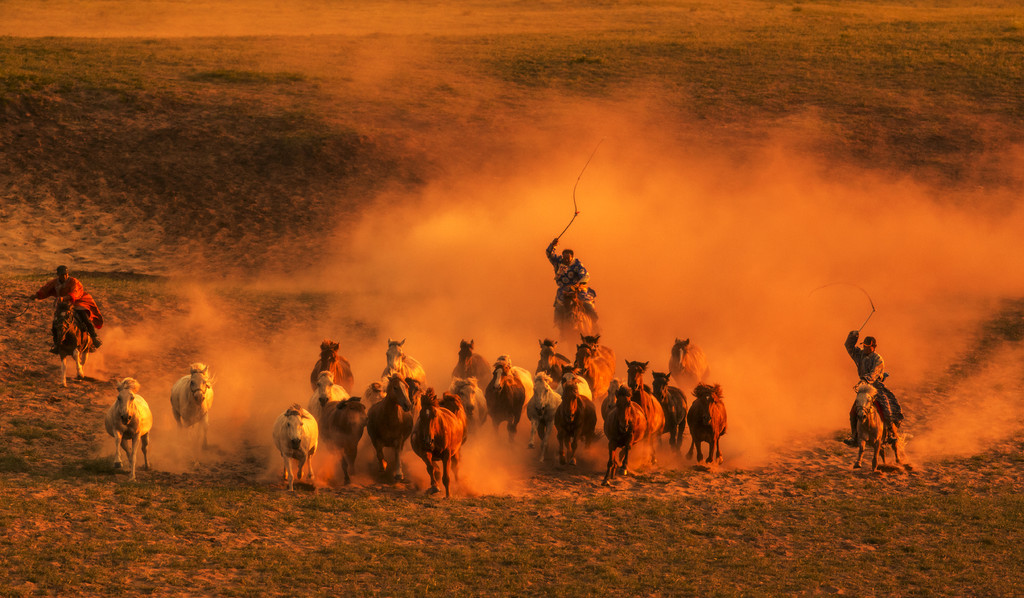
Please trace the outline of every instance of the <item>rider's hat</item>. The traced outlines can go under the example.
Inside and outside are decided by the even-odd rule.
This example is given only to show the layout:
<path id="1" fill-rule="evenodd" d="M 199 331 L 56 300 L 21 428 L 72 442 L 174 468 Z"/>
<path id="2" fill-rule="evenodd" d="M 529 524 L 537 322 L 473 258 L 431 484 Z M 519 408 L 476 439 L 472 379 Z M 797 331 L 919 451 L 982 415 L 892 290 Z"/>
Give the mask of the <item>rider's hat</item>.
<path id="1" fill-rule="evenodd" d="M 876 347 L 877 345 L 876 339 L 872 336 L 868 336 L 863 339 L 863 340 L 862 344 L 865 346 Z"/>

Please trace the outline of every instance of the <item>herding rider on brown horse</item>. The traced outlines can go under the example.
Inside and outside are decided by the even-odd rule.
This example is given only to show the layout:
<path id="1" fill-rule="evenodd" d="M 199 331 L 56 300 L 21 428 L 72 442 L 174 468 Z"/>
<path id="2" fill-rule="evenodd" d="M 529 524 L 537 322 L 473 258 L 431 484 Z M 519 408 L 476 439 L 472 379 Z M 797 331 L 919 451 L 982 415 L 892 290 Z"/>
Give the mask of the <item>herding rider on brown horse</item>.
<path id="1" fill-rule="evenodd" d="M 103 320 L 98 307 L 94 299 L 85 289 L 81 282 L 70 276 L 67 266 L 61 265 L 56 270 L 57 277 L 50 280 L 35 293 L 30 295 L 27 300 L 40 300 L 50 297 L 55 297 L 57 306 L 63 303 L 72 305 L 78 323 L 92 338 L 94 348 L 100 347 L 101 342 L 97 335 L 97 330 L 103 326 Z M 57 353 L 57 346 L 60 341 L 58 337 L 58 330 L 53 328 L 54 346 L 49 352 Z"/>
<path id="2" fill-rule="evenodd" d="M 547 247 L 546 254 L 555 271 L 555 280 L 558 286 L 554 305 L 557 309 L 566 304 L 565 296 L 576 291 L 579 301 L 595 322 L 597 319 L 597 314 L 593 304 L 597 293 L 588 287 L 589 273 L 579 260 L 574 257 L 573 249 L 565 249 L 559 254 L 555 251 L 559 240 L 555 238 Z"/>

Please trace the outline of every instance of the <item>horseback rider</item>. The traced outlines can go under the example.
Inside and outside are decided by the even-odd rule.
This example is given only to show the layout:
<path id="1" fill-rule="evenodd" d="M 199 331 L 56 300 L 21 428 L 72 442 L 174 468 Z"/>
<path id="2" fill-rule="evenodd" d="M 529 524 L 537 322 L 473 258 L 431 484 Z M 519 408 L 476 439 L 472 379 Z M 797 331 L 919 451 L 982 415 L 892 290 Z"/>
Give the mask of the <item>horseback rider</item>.
<path id="1" fill-rule="evenodd" d="M 596 318 L 596 311 L 593 304 L 596 297 L 596 292 L 588 287 L 589 273 L 579 260 L 574 257 L 573 249 L 564 249 L 559 255 L 555 249 L 558 243 L 557 237 L 547 247 L 546 254 L 555 271 L 555 280 L 558 286 L 554 305 L 558 308 L 564 305 L 566 296 L 570 293 L 577 292 L 580 303 Z"/>
<path id="2" fill-rule="evenodd" d="M 873 336 L 865 336 L 860 349 L 856 346 L 860 331 L 851 331 L 845 342 L 845 348 L 856 364 L 860 379 L 872 385 L 879 392 L 876 396 L 878 406 L 888 435 L 895 439 L 897 429 L 904 419 L 900 405 L 896 397 L 884 384 L 884 380 L 888 375 L 884 370 L 884 359 L 876 352 L 877 342 Z M 850 418 L 852 438 L 844 442 L 851 446 L 856 446 L 857 428 L 857 413 L 851 409 Z"/>
<path id="3" fill-rule="evenodd" d="M 56 270 L 56 278 L 52 279 L 40 288 L 36 293 L 29 295 L 28 300 L 40 300 L 49 297 L 55 297 L 57 306 L 63 303 L 72 305 L 78 323 L 91 336 L 95 348 L 101 347 L 101 341 L 97 335 L 97 329 L 102 327 L 103 320 L 96 303 L 92 296 L 87 292 L 81 282 L 70 276 L 67 266 L 61 265 Z M 57 347 L 60 342 L 58 330 L 54 327 L 52 331 L 54 338 L 54 347 L 49 351 L 57 354 Z"/>

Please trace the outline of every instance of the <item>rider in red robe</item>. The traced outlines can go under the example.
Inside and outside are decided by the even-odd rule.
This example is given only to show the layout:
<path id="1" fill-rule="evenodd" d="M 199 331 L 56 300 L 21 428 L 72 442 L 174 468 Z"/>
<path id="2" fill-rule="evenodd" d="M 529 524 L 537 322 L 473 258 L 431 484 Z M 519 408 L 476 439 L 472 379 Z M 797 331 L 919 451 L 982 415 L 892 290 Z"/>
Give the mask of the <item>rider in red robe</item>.
<path id="1" fill-rule="evenodd" d="M 97 335 L 97 330 L 103 326 L 103 320 L 98 307 L 94 299 L 85 289 L 81 282 L 70 276 L 66 266 L 58 266 L 57 271 L 57 277 L 49 281 L 34 294 L 30 295 L 29 299 L 40 300 L 50 297 L 55 297 L 57 302 L 70 302 L 74 309 L 79 322 L 92 338 L 95 347 L 99 347 L 101 342 Z M 55 346 L 53 351 L 56 350 L 57 341 L 55 332 Z"/>

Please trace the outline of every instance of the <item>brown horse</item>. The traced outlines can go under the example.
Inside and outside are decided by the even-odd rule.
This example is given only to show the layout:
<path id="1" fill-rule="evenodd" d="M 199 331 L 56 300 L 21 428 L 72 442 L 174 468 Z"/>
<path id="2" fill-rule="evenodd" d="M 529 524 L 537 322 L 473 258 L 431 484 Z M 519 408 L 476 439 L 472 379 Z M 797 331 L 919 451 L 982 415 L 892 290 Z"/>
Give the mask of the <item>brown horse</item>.
<path id="1" fill-rule="evenodd" d="M 720 437 L 726 434 L 727 426 L 727 416 L 720 385 L 699 384 L 692 393 L 697 398 L 691 405 L 687 414 L 687 423 L 690 428 L 692 443 L 686 456 L 690 459 L 696 447 L 697 459 L 698 464 L 703 458 L 700 444 L 705 442 L 710 446 L 706 463 L 712 463 L 714 458 L 719 463 L 723 461 L 720 450 Z"/>
<path id="2" fill-rule="evenodd" d="M 577 351 L 575 356 L 574 365 L 578 372 L 588 383 L 593 393 L 594 400 L 599 400 L 605 397 L 608 386 L 615 374 L 615 353 L 609 348 L 599 344 L 599 335 L 584 338 L 583 344 L 577 345 Z"/>
<path id="3" fill-rule="evenodd" d="M 358 397 L 342 400 L 328 401 L 322 408 L 319 424 L 320 433 L 326 444 L 335 448 L 340 452 L 345 486 L 351 482 L 350 473 L 354 471 L 359 443 L 367 426 L 368 420 L 367 408 Z"/>
<path id="4" fill-rule="evenodd" d="M 671 356 L 669 362 L 669 372 L 678 387 L 685 390 L 694 388 L 698 384 L 703 382 L 710 374 L 705 356 L 702 349 L 688 339 L 680 339 L 676 338 L 671 350 Z"/>
<path id="5" fill-rule="evenodd" d="M 445 488 L 445 497 L 450 498 L 450 482 L 449 469 L 451 469 L 457 482 L 459 477 L 460 449 L 466 437 L 466 417 L 458 397 L 451 393 L 445 393 L 445 404 L 455 408 L 457 412 L 452 412 L 449 408 L 441 406 L 441 402 L 432 388 L 427 388 L 422 395 L 422 407 L 411 438 L 410 444 L 416 454 L 424 461 L 432 485 L 426 493 L 431 494 L 439 492 L 437 481 L 438 468 L 436 462 L 440 461 L 442 468 L 441 479 Z"/>
<path id="6" fill-rule="evenodd" d="M 653 378 L 652 393 L 661 405 L 665 416 L 665 430 L 670 436 L 669 442 L 671 447 L 679 452 L 686 423 L 687 402 L 684 393 L 680 389 L 670 385 L 670 373 L 653 372 Z"/>
<path id="7" fill-rule="evenodd" d="M 614 478 L 616 468 L 621 465 L 622 475 L 628 475 L 628 459 L 629 451 L 644 438 L 647 424 L 643 411 L 632 399 L 632 391 L 626 386 L 620 386 L 615 395 L 615 405 L 604 422 L 604 432 L 608 442 L 608 451 L 609 455 L 605 477 L 602 484 L 610 486 L 610 480 Z M 618 449 L 622 458 L 616 461 L 615 454 Z"/>
<path id="8" fill-rule="evenodd" d="M 569 359 L 556 351 L 557 341 L 549 339 L 539 340 L 540 348 L 540 355 L 537 367 L 534 374 L 544 372 L 554 381 L 561 381 L 564 369 L 572 364 Z"/>
<path id="9" fill-rule="evenodd" d="M 89 353 L 96 350 L 92 338 L 76 320 L 75 311 L 70 303 L 64 302 L 58 302 L 52 326 L 56 342 L 56 352 L 60 363 L 61 373 L 61 386 L 67 387 L 67 378 L 66 357 L 72 357 L 75 361 L 77 373 L 76 379 L 81 380 L 86 379 L 84 368 Z"/>
<path id="10" fill-rule="evenodd" d="M 857 430 L 856 439 L 859 449 L 854 468 L 860 468 L 866 444 L 873 448 L 872 465 L 872 471 L 877 471 L 879 454 L 884 465 L 886 461 L 884 435 L 884 423 L 876 405 L 877 390 L 870 384 L 861 381 L 855 388 L 857 395 L 853 409 L 857 418 Z M 897 464 L 901 462 L 897 441 L 892 443 Z"/>
<path id="11" fill-rule="evenodd" d="M 560 333 L 562 339 L 572 338 L 575 332 L 585 335 L 599 334 L 598 315 L 592 304 L 585 303 L 578 298 L 582 289 L 577 285 L 573 285 L 563 293 L 560 293 L 555 305 L 554 314 L 554 322 Z"/>
<path id="12" fill-rule="evenodd" d="M 394 476 L 396 482 L 404 479 L 401 457 L 402 450 L 412 431 L 413 425 L 412 403 L 410 399 L 408 382 L 398 375 L 392 375 L 388 380 L 384 398 L 368 410 L 366 431 L 374 447 L 378 463 L 382 472 L 387 473 L 389 463 L 385 460 L 384 447 L 394 449 L 397 471 Z"/>
<path id="13" fill-rule="evenodd" d="M 491 368 L 486 359 L 477 353 L 473 352 L 475 340 L 468 341 L 461 340 L 458 355 L 458 361 L 452 372 L 452 379 L 460 378 L 464 379 L 472 377 L 478 380 L 485 380 L 489 378 L 491 374 Z"/>
<path id="14" fill-rule="evenodd" d="M 513 366 L 507 356 L 500 356 L 494 365 L 492 380 L 485 388 L 485 397 L 489 415 L 496 433 L 500 424 L 506 422 L 510 442 L 514 441 L 518 424 L 522 416 L 524 405 L 527 397 L 533 395 L 533 381 L 526 370 L 517 366 Z"/>
<path id="15" fill-rule="evenodd" d="M 324 339 L 320 346 L 320 357 L 313 367 L 310 377 L 312 391 L 317 389 L 319 373 L 323 371 L 331 371 L 334 377 L 334 381 L 345 389 L 347 393 L 352 393 L 354 386 L 354 379 L 351 366 L 347 359 L 338 354 L 339 344 L 330 340 Z"/>
<path id="16" fill-rule="evenodd" d="M 646 419 L 647 427 L 645 434 L 650 450 L 651 465 L 656 464 L 656 441 L 664 431 L 665 421 L 665 415 L 662 406 L 646 387 L 643 377 L 649 362 L 626 361 L 628 374 L 627 385 L 632 391 L 632 400 L 640 406 L 644 413 Z"/>
<path id="17" fill-rule="evenodd" d="M 577 384 L 567 383 L 564 387 L 561 397 L 561 401 L 554 414 L 554 423 L 560 448 L 559 459 L 561 464 L 576 465 L 575 453 L 580 439 L 587 439 L 588 444 L 594 437 L 597 419 L 594 403 L 581 394 Z"/>

